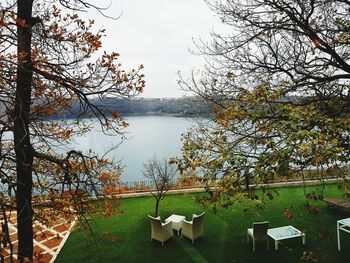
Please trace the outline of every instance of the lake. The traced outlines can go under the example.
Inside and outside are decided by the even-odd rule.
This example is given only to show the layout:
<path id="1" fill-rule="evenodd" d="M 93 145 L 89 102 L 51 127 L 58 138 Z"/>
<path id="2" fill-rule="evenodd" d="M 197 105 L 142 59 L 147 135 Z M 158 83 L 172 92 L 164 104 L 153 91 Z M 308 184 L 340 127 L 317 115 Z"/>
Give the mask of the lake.
<path id="1" fill-rule="evenodd" d="M 126 118 L 129 125 L 126 130 L 126 135 L 127 139 L 108 155 L 109 159 L 120 160 L 124 170 L 121 181 L 144 180 L 143 173 L 143 164 L 155 156 L 159 159 L 167 158 L 181 155 L 181 134 L 194 124 L 194 120 L 189 118 L 162 116 L 134 116 Z M 83 151 L 90 149 L 99 154 L 103 154 L 112 144 L 117 144 L 121 142 L 121 136 L 108 136 L 103 134 L 100 130 L 99 125 L 95 124 L 95 128 L 85 136 L 76 137 L 75 141 L 78 148 Z"/>

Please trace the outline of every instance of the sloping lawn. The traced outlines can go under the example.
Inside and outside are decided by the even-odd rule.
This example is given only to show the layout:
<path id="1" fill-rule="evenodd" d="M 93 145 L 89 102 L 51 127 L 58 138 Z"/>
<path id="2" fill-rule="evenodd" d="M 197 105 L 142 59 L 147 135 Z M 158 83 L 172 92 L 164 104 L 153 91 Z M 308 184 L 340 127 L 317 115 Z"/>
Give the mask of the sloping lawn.
<path id="1" fill-rule="evenodd" d="M 122 199 L 122 208 L 125 213 L 114 215 L 106 219 L 102 217 L 96 218 L 96 223 L 92 225 L 94 232 L 100 234 L 100 238 L 95 240 L 85 233 L 78 231 L 73 232 L 58 257 L 56 262 L 150 262 L 225 262 L 254 263 L 264 262 L 275 263 L 302 262 L 303 251 L 312 251 L 318 255 L 320 262 L 338 263 L 350 262 L 350 234 L 341 233 L 342 251 L 337 251 L 336 220 L 343 218 L 350 217 L 350 213 L 334 210 L 328 210 L 322 201 L 313 202 L 320 209 L 316 219 L 304 208 L 303 189 L 299 187 L 288 188 L 278 189 L 279 196 L 268 202 L 265 209 L 257 209 L 254 203 L 250 201 L 235 204 L 227 209 L 219 209 L 215 215 L 211 209 L 205 209 L 195 201 L 195 195 L 168 195 L 161 203 L 160 211 L 162 220 L 174 213 L 184 215 L 190 220 L 192 213 L 199 213 L 205 210 L 204 225 L 205 237 L 196 240 L 194 246 L 189 239 L 179 237 L 175 231 L 174 238 L 166 241 L 163 248 L 158 241 L 150 241 L 150 224 L 147 214 L 153 214 L 155 201 L 152 197 Z M 279 250 L 275 251 L 273 242 L 270 238 L 270 251 L 266 250 L 266 242 L 257 243 L 256 252 L 252 252 L 252 243 L 246 243 L 246 231 L 254 221 L 270 220 L 270 228 L 288 225 L 292 225 L 306 233 L 306 246 L 302 245 L 301 237 L 283 241 L 279 246 Z M 326 186 L 325 197 L 342 197 L 342 193 L 334 186 Z M 282 214 L 286 208 L 291 212 L 291 219 Z M 320 234 L 319 230 L 329 230 Z"/>

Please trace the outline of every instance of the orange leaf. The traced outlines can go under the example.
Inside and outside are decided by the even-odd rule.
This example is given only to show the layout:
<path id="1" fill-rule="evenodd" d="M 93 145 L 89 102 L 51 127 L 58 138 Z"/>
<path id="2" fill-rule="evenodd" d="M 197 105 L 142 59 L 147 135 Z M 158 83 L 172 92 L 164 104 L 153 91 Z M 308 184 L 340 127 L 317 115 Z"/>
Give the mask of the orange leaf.
<path id="1" fill-rule="evenodd" d="M 26 25 L 26 21 L 27 20 L 18 18 L 17 20 L 16 18 L 16 24 L 20 26 L 25 27 Z"/>
<path id="2" fill-rule="evenodd" d="M 119 112 L 114 112 L 112 116 L 114 118 L 112 119 L 116 119 L 119 118 L 120 114 Z"/>
<path id="3" fill-rule="evenodd" d="M 293 218 L 292 217 L 292 213 L 289 209 L 285 209 L 283 213 L 283 216 L 289 219 Z"/>

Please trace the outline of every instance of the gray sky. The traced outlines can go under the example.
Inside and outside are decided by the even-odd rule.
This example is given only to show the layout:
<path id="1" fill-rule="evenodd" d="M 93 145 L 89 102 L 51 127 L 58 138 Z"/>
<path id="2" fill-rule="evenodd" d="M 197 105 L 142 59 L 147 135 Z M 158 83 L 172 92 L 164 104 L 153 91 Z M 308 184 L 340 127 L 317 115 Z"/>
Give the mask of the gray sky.
<path id="1" fill-rule="evenodd" d="M 110 0 L 112 3 L 106 14 L 116 17 L 121 16 L 118 20 L 113 20 L 105 18 L 100 15 L 90 12 L 88 17 L 94 16 L 97 26 L 104 26 L 107 31 L 107 36 L 103 40 L 103 50 L 111 51 L 115 51 L 121 54 L 120 61 L 125 68 L 136 68 L 142 63 L 145 67 L 143 71 L 146 77 L 146 88 L 143 97 L 177 97 L 181 96 L 185 93 L 179 89 L 177 82 L 177 72 L 180 71 L 185 75 L 189 75 L 192 69 L 199 69 L 204 62 L 202 58 L 191 54 L 188 50 L 194 47 L 192 39 L 197 39 L 210 40 L 209 34 L 212 29 L 216 29 L 219 25 L 218 20 L 202 0 Z M 98 0 L 99 5 L 108 4 L 107 0 Z"/>

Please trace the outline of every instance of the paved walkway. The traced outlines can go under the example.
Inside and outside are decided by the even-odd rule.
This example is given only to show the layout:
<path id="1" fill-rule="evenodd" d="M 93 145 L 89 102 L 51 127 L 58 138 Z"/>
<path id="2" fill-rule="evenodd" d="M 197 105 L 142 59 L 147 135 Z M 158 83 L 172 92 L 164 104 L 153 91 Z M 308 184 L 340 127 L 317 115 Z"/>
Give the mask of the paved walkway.
<path id="1" fill-rule="evenodd" d="M 51 222 L 49 226 L 46 226 L 36 221 L 35 221 L 33 225 L 34 239 L 34 248 L 35 262 L 49 263 L 53 263 L 56 258 L 71 232 L 73 226 L 75 222 L 68 223 L 63 218 L 54 222 Z M 9 216 L 9 229 L 10 239 L 12 243 L 13 247 L 14 259 L 17 259 L 18 240 L 16 222 L 17 224 L 16 216 L 16 212 L 13 212 L 7 216 Z M 5 263 L 10 262 L 10 250 L 8 245 L 7 248 L 0 253 L 5 257 Z M 17 263 L 17 260 L 13 261 Z"/>

